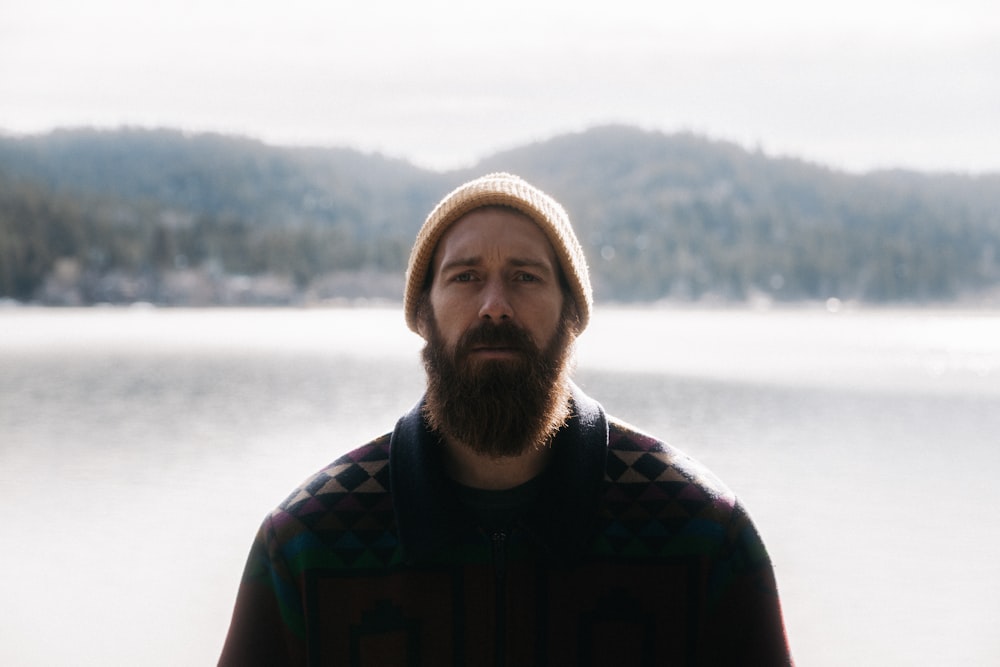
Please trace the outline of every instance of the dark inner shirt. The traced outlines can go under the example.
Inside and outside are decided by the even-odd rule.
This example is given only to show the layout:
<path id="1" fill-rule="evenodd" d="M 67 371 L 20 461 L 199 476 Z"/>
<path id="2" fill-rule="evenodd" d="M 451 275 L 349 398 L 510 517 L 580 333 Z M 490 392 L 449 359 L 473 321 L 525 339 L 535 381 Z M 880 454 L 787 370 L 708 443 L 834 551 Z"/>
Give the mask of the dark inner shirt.
<path id="1" fill-rule="evenodd" d="M 489 490 L 470 487 L 455 483 L 456 492 L 459 499 L 478 526 L 488 533 L 508 530 L 517 519 L 529 511 L 535 504 L 542 486 L 543 475 L 540 475 L 514 488 L 499 490 Z"/>

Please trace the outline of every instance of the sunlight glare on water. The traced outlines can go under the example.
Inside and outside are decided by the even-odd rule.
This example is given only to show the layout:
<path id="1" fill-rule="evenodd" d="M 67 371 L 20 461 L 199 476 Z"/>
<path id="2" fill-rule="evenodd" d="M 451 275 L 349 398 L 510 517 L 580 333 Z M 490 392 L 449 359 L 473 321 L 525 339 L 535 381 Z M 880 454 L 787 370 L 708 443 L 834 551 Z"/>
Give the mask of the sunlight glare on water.
<path id="1" fill-rule="evenodd" d="M 267 350 L 351 353 L 360 357 L 409 355 L 420 347 L 420 339 L 401 326 L 401 312 L 392 308 L 365 308 L 365 330 L 358 329 L 350 310 L 325 310 L 215 309 L 195 310 L 177 309 L 164 311 L 148 307 L 84 310 L 57 310 L 27 309 L 8 312 L 12 320 L 0 335 L 0 341 L 10 349 L 29 351 L 49 350 L 54 346 L 61 350 L 91 349 L 95 348 L 145 352 L 189 346 L 192 350 L 233 351 L 254 351 Z"/>
<path id="2" fill-rule="evenodd" d="M 656 317 L 649 317 L 650 310 L 611 310 L 608 317 L 597 316 L 579 341 L 580 366 L 753 382 L 899 391 L 918 383 L 921 389 L 1000 395 L 1000 319 L 995 314 L 951 313 L 946 316 L 918 311 L 816 311 L 785 310 L 741 312 L 738 321 L 730 310 L 656 311 Z"/>

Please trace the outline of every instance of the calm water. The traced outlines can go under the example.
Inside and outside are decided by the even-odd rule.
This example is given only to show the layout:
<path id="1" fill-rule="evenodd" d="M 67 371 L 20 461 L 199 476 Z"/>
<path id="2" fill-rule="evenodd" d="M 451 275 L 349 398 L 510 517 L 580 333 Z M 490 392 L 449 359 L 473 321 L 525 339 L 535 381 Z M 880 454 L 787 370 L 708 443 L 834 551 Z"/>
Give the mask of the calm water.
<path id="1" fill-rule="evenodd" d="M 0 309 L 0 577 L 0 665 L 212 665 L 221 647 L 244 560 L 257 524 L 301 479 L 342 452 L 385 431 L 421 394 L 420 345 L 395 310 L 237 311 L 73 310 Z M 669 440 L 710 466 L 745 499 L 774 558 L 794 652 L 800 665 L 1000 665 L 1000 483 L 1000 313 L 840 312 L 805 310 L 780 312 L 599 310 L 579 346 L 577 381 L 613 413 Z"/>

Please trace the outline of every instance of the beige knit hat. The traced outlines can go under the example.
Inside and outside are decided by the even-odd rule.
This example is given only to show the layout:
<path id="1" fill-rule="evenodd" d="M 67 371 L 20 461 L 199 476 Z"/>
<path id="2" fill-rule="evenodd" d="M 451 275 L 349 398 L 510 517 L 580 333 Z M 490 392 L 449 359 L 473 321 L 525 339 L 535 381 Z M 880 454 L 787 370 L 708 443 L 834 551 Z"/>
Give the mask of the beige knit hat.
<path id="1" fill-rule="evenodd" d="M 573 230 L 567 212 L 552 197 L 518 177 L 507 173 L 492 173 L 459 186 L 444 198 L 429 215 L 418 234 L 410 256 L 406 277 L 404 309 L 407 324 L 411 330 L 418 333 L 417 309 L 427 277 L 429 266 L 439 241 L 450 226 L 466 213 L 483 206 L 500 205 L 511 207 L 531 218 L 543 231 L 552 245 L 572 293 L 579 313 L 581 331 L 588 325 L 592 303 L 592 292 L 587 265 L 582 248 Z"/>

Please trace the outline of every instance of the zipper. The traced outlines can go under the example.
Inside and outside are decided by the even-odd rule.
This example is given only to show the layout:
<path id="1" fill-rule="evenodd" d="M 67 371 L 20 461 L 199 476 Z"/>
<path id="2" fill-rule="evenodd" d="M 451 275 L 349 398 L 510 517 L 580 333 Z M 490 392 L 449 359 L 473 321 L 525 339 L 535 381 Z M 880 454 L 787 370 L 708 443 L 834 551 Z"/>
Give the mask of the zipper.
<path id="1" fill-rule="evenodd" d="M 491 534 L 492 551 L 495 579 L 495 639 L 496 643 L 495 662 L 496 667 L 504 667 L 506 660 L 506 636 L 507 632 L 506 625 L 506 568 L 507 532 L 499 529 Z"/>

